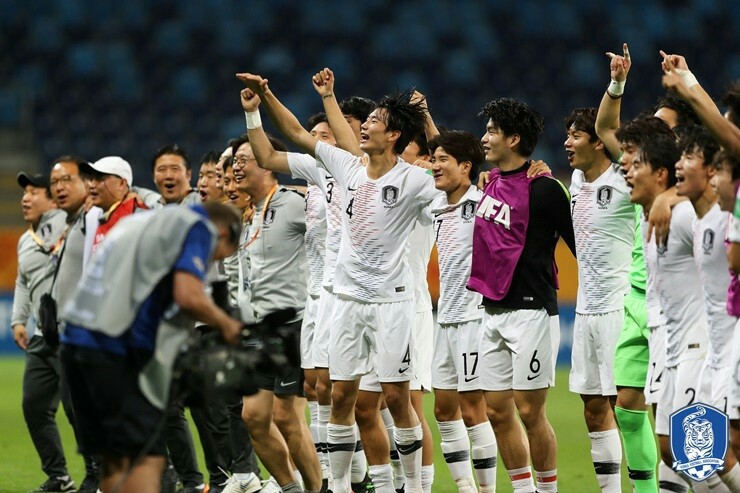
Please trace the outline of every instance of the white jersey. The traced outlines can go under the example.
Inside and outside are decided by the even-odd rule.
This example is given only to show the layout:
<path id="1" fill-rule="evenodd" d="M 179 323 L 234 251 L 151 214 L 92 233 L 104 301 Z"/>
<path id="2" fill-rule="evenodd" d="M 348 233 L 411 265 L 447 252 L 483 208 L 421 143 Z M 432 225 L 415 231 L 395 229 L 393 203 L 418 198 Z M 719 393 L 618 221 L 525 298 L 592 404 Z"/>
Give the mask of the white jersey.
<path id="1" fill-rule="evenodd" d="M 660 300 L 666 319 L 666 367 L 674 367 L 685 358 L 700 353 L 706 353 L 708 343 L 706 319 L 703 304 L 698 270 L 693 255 L 693 224 L 696 217 L 693 207 L 688 201 L 678 203 L 673 209 L 670 225 L 670 232 L 666 246 L 658 249 L 657 270 L 660 281 L 659 290 Z"/>
<path id="2" fill-rule="evenodd" d="M 324 195 L 326 224 L 323 279 L 323 286 L 331 292 L 341 238 L 342 197 L 341 190 L 334 179 L 325 169 L 317 167 L 316 160 L 308 154 L 294 153 L 288 153 L 288 163 L 292 177 L 303 179 L 318 186 Z"/>
<path id="3" fill-rule="evenodd" d="M 370 179 L 359 157 L 319 141 L 316 148 L 317 163 L 331 173 L 343 192 L 342 236 L 333 287 L 335 293 L 360 301 L 374 303 L 393 302 L 412 299 L 414 295 L 412 274 L 407 261 L 407 245 L 411 231 L 422 212 L 438 193 L 431 178 L 423 169 L 410 165 L 399 158 L 396 165 L 379 179 Z"/>
<path id="4" fill-rule="evenodd" d="M 661 306 L 659 292 L 660 280 L 657 274 L 657 261 L 658 253 L 654 235 L 649 243 L 647 240 L 648 223 L 643 214 L 641 225 L 641 229 L 643 245 L 643 253 L 646 275 L 646 299 L 647 321 L 648 327 L 653 328 L 659 327 L 665 325 L 666 320 Z"/>
<path id="5" fill-rule="evenodd" d="M 437 320 L 439 324 L 458 324 L 482 319 L 482 295 L 466 288 L 471 270 L 474 225 L 476 207 L 484 194 L 472 185 L 457 204 L 449 204 L 446 195 L 441 195 L 432 202 L 440 275 L 440 291 Z"/>
<path id="6" fill-rule="evenodd" d="M 730 366 L 730 354 L 732 346 L 732 340 L 735 328 L 736 318 L 729 315 L 726 307 L 730 277 L 729 268 L 723 238 L 728 226 L 731 213 L 722 211 L 716 203 L 705 216 L 695 221 L 694 226 L 694 257 L 698 267 L 708 325 L 709 346 L 707 364 L 714 368 Z"/>
<path id="7" fill-rule="evenodd" d="M 582 314 L 602 314 L 623 309 L 624 297 L 630 288 L 628 277 L 634 240 L 635 208 L 630 201 L 630 190 L 616 165 L 612 165 L 591 183 L 586 182 L 582 171 L 574 170 L 572 183 L 570 188 L 573 224 L 577 252 L 579 288 L 578 290 L 576 312 Z"/>
<path id="8" fill-rule="evenodd" d="M 324 195 L 320 187 L 315 184 L 310 184 L 307 189 L 305 200 L 306 227 L 305 244 L 309 275 L 308 288 L 308 294 L 314 297 L 320 296 L 322 289 L 324 273 L 327 228 L 326 223 L 326 208 Z"/>
<path id="9" fill-rule="evenodd" d="M 414 290 L 414 297 L 416 305 L 416 313 L 431 311 L 433 307 L 429 290 L 427 275 L 429 262 L 431 253 L 434 243 L 434 232 L 432 224 L 424 224 L 420 221 L 417 221 L 412 231 L 407 245 L 408 251 L 408 262 L 412 271 Z"/>

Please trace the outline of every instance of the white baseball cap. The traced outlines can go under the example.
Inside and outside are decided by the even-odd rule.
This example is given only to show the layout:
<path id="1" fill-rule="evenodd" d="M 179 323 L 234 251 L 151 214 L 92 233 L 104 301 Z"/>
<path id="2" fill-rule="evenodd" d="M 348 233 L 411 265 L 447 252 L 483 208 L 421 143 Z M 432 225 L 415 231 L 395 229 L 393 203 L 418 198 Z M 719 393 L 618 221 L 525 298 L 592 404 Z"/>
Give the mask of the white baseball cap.
<path id="1" fill-rule="evenodd" d="M 126 180 L 128 185 L 132 187 L 133 176 L 130 164 L 122 158 L 118 156 L 109 156 L 102 158 L 93 163 L 88 163 L 87 166 L 96 172 L 104 174 L 108 174 L 117 176 Z"/>

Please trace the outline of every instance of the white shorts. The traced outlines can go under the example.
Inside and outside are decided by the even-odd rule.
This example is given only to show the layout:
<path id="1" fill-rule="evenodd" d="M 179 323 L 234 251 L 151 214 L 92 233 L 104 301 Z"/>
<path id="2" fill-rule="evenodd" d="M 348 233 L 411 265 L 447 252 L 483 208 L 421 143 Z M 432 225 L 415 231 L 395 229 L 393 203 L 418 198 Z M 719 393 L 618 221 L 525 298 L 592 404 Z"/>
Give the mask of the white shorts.
<path id="1" fill-rule="evenodd" d="M 412 365 L 414 372 L 414 377 L 410 382 L 410 391 L 422 391 L 430 394 L 432 386 L 432 379 L 433 331 L 434 323 L 431 311 L 416 312 L 414 323 L 413 330 L 414 349 L 412 352 Z M 382 392 L 382 387 L 377 372 L 373 371 L 361 377 L 359 389 L 363 391 L 374 392 Z"/>
<path id="2" fill-rule="evenodd" d="M 304 312 L 304 316 L 301 329 L 300 340 L 301 368 L 306 369 L 311 369 L 315 368 L 313 361 L 312 350 L 315 337 L 315 330 L 320 298 L 308 295 Z"/>
<path id="3" fill-rule="evenodd" d="M 737 407 L 729 405 L 729 396 L 731 388 L 732 372 L 730 367 L 715 368 L 707 365 L 706 361 L 701 371 L 699 391 L 698 392 L 697 401 L 710 405 L 722 411 L 728 415 L 730 420 L 735 420 L 740 419 L 740 413 Z"/>
<path id="4" fill-rule="evenodd" d="M 413 339 L 413 323 L 415 311 L 414 299 L 390 303 L 365 303 L 340 296 L 335 300 L 329 346 L 329 366 L 331 379 L 347 381 L 355 380 L 375 369 L 380 382 L 410 381 L 413 377 L 413 369 L 412 356 L 414 348 Z"/>
<path id="5" fill-rule="evenodd" d="M 325 288 L 324 289 L 319 299 L 319 305 L 316 319 L 311 357 L 314 368 L 329 368 L 328 349 L 333 313 L 337 295 Z"/>
<path id="6" fill-rule="evenodd" d="M 614 358 L 616 346 L 624 321 L 624 310 L 620 309 L 609 313 L 594 315 L 580 314 L 576 313 L 573 331 L 573 337 L 569 386 L 570 391 L 583 395 L 617 396 L 617 390 L 614 381 Z"/>
<path id="7" fill-rule="evenodd" d="M 432 385 L 434 389 L 449 390 L 455 390 L 460 392 L 480 390 L 480 370 L 478 346 L 480 338 L 481 320 L 474 320 L 456 324 L 437 325 L 434 340 L 434 354 L 432 372 Z"/>
<path id="8" fill-rule="evenodd" d="M 648 338 L 649 354 L 649 365 L 646 377 L 644 392 L 646 404 L 658 404 L 661 397 L 661 391 L 664 381 L 666 353 L 666 328 L 664 325 L 657 327 L 650 327 L 650 334 Z"/>
<path id="9" fill-rule="evenodd" d="M 731 355 L 731 378 L 729 398 L 729 406 L 736 408 L 740 407 L 740 327 L 740 318 L 736 325 L 733 337 L 733 343 Z"/>
<path id="10" fill-rule="evenodd" d="M 700 375 L 704 362 L 704 358 L 682 360 L 676 367 L 665 368 L 663 372 L 661 396 L 657 406 L 655 425 L 655 434 L 668 436 L 670 428 L 669 420 L 672 413 L 688 405 L 698 402 L 698 397 L 700 382 Z"/>
<path id="11" fill-rule="evenodd" d="M 487 307 L 482 322 L 482 333 L 479 347 L 481 384 L 481 389 L 485 391 L 520 390 L 533 390 L 554 386 L 555 368 L 560 336 L 559 327 L 559 316 L 549 316 L 545 309 L 533 310 L 493 308 Z"/>

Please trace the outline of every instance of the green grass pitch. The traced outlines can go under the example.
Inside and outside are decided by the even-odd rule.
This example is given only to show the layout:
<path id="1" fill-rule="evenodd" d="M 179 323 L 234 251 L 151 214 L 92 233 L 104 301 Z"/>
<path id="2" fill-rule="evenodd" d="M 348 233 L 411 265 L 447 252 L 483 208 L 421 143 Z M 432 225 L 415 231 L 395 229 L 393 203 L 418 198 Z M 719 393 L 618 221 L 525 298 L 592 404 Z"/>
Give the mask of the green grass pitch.
<path id="1" fill-rule="evenodd" d="M 21 386 L 23 367 L 23 358 L 0 358 L 0 493 L 23 493 L 41 484 L 45 479 L 24 422 L 21 407 Z M 581 399 L 567 390 L 568 370 L 561 367 L 557 374 L 556 387 L 551 391 L 548 402 L 548 415 L 557 435 L 558 443 L 558 469 L 559 491 L 586 493 L 600 491 L 592 467 L 590 455 L 590 445 L 583 419 Z M 60 406 L 58 421 L 71 474 L 78 483 L 83 478 L 83 464 L 80 456 L 76 454 L 73 434 Z M 435 481 L 432 492 L 445 493 L 456 491 L 438 447 L 435 451 Z M 499 461 L 497 491 L 503 493 L 513 491 L 502 463 Z M 426 414 L 434 434 L 435 445 L 440 442 L 433 416 L 433 396 L 427 396 L 425 406 Z M 622 469 L 622 491 L 631 491 L 624 463 Z M 201 452 L 199 454 L 201 470 L 205 471 Z M 194 436 L 197 442 L 197 433 L 193 427 Z"/>

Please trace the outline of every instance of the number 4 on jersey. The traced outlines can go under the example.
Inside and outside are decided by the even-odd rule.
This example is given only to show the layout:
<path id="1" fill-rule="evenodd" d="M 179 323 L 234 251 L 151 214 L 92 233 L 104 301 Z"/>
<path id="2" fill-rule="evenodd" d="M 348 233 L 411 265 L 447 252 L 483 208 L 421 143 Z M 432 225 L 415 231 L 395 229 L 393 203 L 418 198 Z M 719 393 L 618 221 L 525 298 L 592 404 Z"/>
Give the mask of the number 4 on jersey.
<path id="1" fill-rule="evenodd" d="M 350 219 L 351 219 L 353 215 L 352 208 L 353 208 L 354 196 L 349 202 L 347 208 L 346 207 L 346 212 Z"/>

